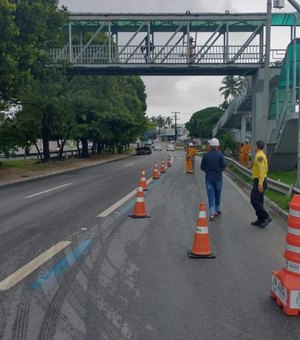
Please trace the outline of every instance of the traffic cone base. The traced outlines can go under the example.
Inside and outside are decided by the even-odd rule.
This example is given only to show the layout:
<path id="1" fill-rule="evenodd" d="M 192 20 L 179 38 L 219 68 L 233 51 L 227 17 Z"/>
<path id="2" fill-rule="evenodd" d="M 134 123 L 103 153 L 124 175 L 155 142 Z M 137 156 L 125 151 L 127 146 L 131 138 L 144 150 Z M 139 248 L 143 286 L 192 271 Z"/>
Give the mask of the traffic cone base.
<path id="1" fill-rule="evenodd" d="M 299 279 L 284 269 L 280 271 L 272 271 L 272 280 L 271 295 L 272 297 L 280 307 L 282 307 L 283 311 L 286 315 L 295 316 L 300 315 L 300 283 Z"/>
<path id="2" fill-rule="evenodd" d="M 205 255 L 201 255 L 193 254 L 192 251 L 187 251 L 188 256 L 191 258 L 208 258 L 213 259 L 211 258 L 216 258 L 216 256 L 212 254 Z"/>
<path id="3" fill-rule="evenodd" d="M 131 215 L 127 215 L 130 217 L 136 219 L 146 218 L 150 218 L 152 216 L 146 215 L 141 216 Z"/>

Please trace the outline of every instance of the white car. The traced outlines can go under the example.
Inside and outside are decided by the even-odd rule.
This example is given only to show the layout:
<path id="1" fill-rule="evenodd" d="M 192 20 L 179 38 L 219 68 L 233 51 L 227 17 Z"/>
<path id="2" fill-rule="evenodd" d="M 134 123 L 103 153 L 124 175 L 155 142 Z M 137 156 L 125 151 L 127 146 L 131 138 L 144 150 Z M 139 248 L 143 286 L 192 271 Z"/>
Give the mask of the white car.
<path id="1" fill-rule="evenodd" d="M 161 151 L 162 149 L 160 144 L 155 144 L 154 147 L 154 151 Z"/>
<path id="2" fill-rule="evenodd" d="M 167 151 L 175 151 L 175 147 L 174 144 L 168 144 L 167 147 Z"/>

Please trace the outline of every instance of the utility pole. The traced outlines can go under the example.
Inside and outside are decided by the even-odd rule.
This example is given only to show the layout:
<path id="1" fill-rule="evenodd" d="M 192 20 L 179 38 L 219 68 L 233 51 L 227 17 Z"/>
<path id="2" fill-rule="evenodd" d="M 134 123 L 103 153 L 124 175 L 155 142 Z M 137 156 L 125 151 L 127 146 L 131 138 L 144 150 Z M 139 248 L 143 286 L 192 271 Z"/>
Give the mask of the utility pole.
<path id="1" fill-rule="evenodd" d="M 173 115 L 174 113 L 175 123 L 175 134 L 174 139 L 175 137 L 175 143 L 177 140 L 177 115 L 181 113 L 179 112 L 172 112 Z"/>
<path id="2" fill-rule="evenodd" d="M 270 55 L 271 33 L 271 27 L 272 5 L 272 0 L 267 0 L 267 5 L 266 26 L 266 38 L 265 53 L 264 72 L 263 95 L 263 105 L 262 109 L 260 130 L 257 138 L 264 140 L 266 146 L 268 143 L 267 127 L 268 123 L 269 99 L 269 89 L 270 83 L 269 85 L 270 77 Z"/>

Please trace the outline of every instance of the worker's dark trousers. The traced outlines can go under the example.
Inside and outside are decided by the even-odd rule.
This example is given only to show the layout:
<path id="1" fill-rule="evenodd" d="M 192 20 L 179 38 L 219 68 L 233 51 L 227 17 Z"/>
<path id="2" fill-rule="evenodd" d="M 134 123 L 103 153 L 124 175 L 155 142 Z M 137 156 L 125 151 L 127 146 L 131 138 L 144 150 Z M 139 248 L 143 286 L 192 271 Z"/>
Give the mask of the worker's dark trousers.
<path id="1" fill-rule="evenodd" d="M 263 222 L 266 218 L 270 217 L 264 208 L 264 192 L 262 193 L 261 194 L 258 190 L 258 178 L 254 178 L 256 179 L 253 179 L 253 185 L 251 193 L 250 201 L 255 211 L 257 216 L 258 222 Z M 265 179 L 263 183 L 263 188 L 267 190 L 267 180 Z"/>

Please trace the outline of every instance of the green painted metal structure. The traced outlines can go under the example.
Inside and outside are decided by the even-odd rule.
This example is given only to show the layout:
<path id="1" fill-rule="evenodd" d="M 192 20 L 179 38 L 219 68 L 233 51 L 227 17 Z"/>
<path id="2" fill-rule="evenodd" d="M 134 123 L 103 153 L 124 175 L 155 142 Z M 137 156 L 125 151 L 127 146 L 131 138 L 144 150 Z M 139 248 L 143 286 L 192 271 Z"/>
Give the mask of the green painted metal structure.
<path id="1" fill-rule="evenodd" d="M 260 68 L 264 66 L 266 13 L 192 13 L 188 11 L 184 13 L 151 13 L 147 14 L 107 13 L 69 13 L 70 22 L 65 25 L 68 32 L 68 40 L 63 48 L 50 49 L 49 55 L 55 63 L 63 62 L 72 65 L 71 72 L 78 75 L 99 74 L 178 75 L 214 75 L 253 74 Z M 290 27 L 292 40 L 296 28 L 300 22 L 299 15 L 295 13 L 286 13 L 282 14 L 274 13 L 271 18 L 272 26 Z M 282 59 L 285 46 L 280 49 L 271 50 L 272 62 Z M 106 43 L 99 44 L 99 35 L 106 37 Z M 88 39 L 86 33 L 89 33 Z"/>

